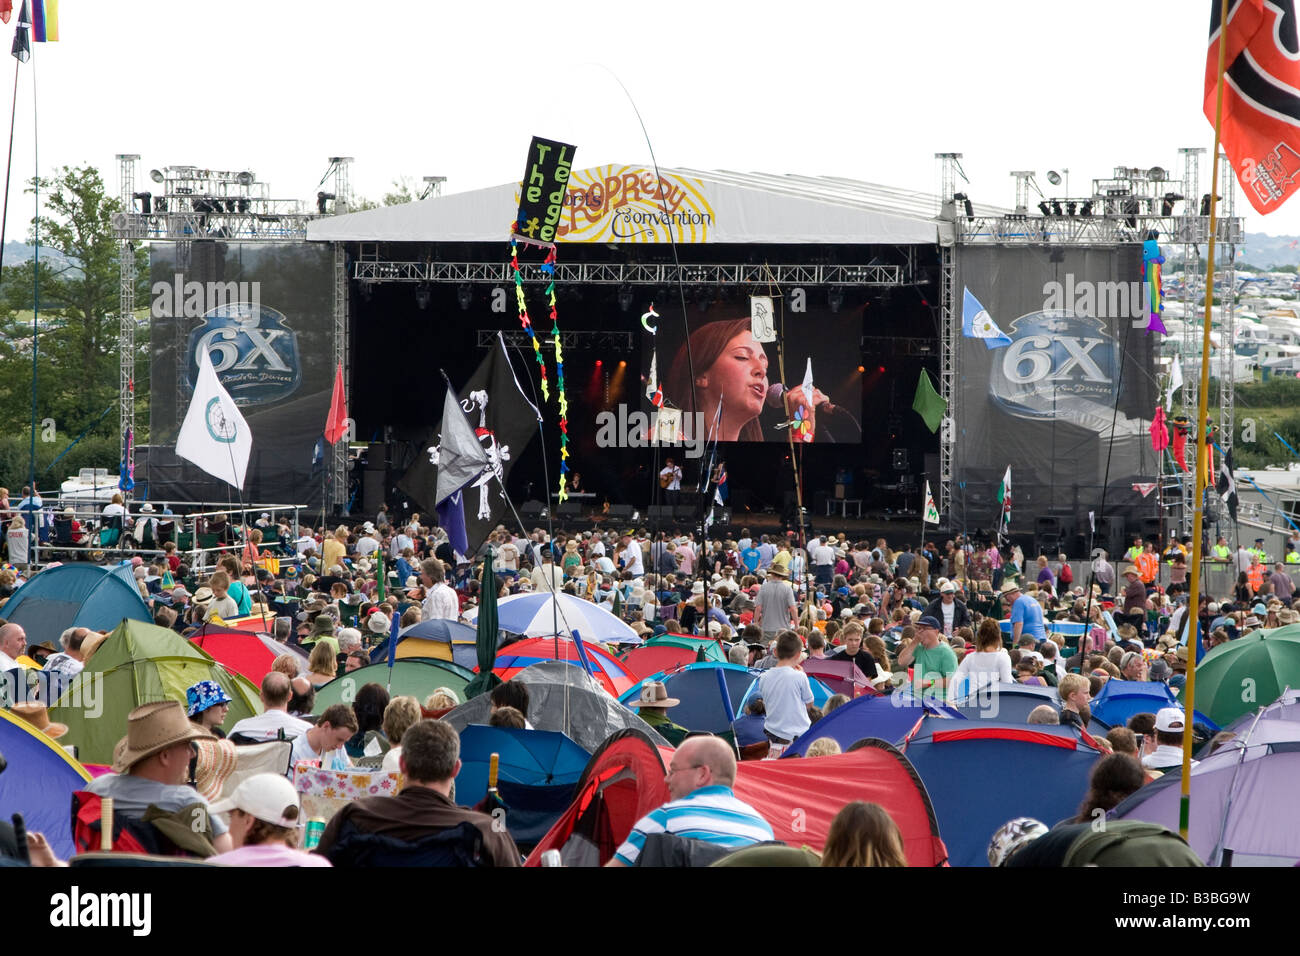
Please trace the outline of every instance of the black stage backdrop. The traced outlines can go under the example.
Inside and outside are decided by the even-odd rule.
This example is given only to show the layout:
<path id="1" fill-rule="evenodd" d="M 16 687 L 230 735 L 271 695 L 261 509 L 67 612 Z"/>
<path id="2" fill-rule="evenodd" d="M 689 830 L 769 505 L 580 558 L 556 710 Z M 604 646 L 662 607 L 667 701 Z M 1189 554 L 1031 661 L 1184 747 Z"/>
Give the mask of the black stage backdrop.
<path id="1" fill-rule="evenodd" d="M 253 433 L 253 446 L 243 498 L 247 501 L 317 505 L 321 502 L 321 468 L 313 469 L 313 451 L 326 423 L 333 382 L 333 255 L 329 245 L 301 243 L 229 243 L 204 240 L 184 245 L 156 244 L 151 247 L 151 432 L 146 476 L 151 498 L 184 501 L 238 499 L 235 490 L 173 454 L 179 426 L 187 411 L 200 348 L 208 347 L 221 380 L 241 409 Z"/>
<path id="2" fill-rule="evenodd" d="M 952 512 L 956 526 L 991 527 L 996 521 L 996 491 L 1008 464 L 1012 469 L 1012 529 L 1030 531 L 1037 517 L 1053 514 L 1069 520 L 1081 534 L 1087 531 L 1089 510 L 1101 515 L 1102 490 L 1110 456 L 1106 514 L 1131 519 L 1154 514 L 1154 498 L 1143 500 L 1131 484 L 1154 479 L 1158 464 L 1148 434 L 1158 394 L 1154 360 L 1159 336 L 1146 336 L 1140 243 L 1112 247 L 960 246 L 956 252 L 954 307 L 961 310 L 964 290 L 968 288 L 1012 341 L 1011 346 L 989 350 L 981 339 L 960 337 L 959 377 L 952 416 L 957 429 Z"/>

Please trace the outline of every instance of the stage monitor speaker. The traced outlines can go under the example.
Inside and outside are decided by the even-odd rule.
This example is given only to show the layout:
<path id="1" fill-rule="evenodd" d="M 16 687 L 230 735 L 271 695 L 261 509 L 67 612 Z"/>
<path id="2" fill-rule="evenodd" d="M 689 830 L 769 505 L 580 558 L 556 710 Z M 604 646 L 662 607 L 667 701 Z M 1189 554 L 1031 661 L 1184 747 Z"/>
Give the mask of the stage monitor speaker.
<path id="1" fill-rule="evenodd" d="M 679 505 L 674 507 L 673 516 L 678 521 L 693 522 L 698 515 L 698 509 L 692 505 Z"/>
<path id="2" fill-rule="evenodd" d="M 1144 517 L 1140 523 L 1140 533 L 1144 541 L 1149 540 L 1158 540 L 1162 535 L 1163 528 L 1161 519 L 1154 517 Z"/>
<path id="3" fill-rule="evenodd" d="M 530 500 L 523 503 L 519 510 L 522 517 L 540 518 L 546 509 L 545 503 L 537 500 Z"/>
<path id="4" fill-rule="evenodd" d="M 1061 521 L 1058 517 L 1052 516 L 1040 516 L 1035 519 L 1035 531 L 1037 535 L 1060 535 L 1062 530 L 1061 525 Z"/>
<path id="5" fill-rule="evenodd" d="M 631 505 L 625 504 L 611 504 L 608 511 L 608 517 L 611 519 L 617 519 L 630 520 L 635 512 L 635 508 Z"/>
<path id="6" fill-rule="evenodd" d="M 894 470 L 899 471 L 906 471 L 909 467 L 909 452 L 907 448 L 894 448 L 892 451 L 892 465 Z"/>
<path id="7" fill-rule="evenodd" d="M 647 520 L 672 520 L 673 514 L 673 506 L 669 505 L 654 504 L 649 506 L 646 510 L 646 516 Z"/>
<path id="8" fill-rule="evenodd" d="M 581 502 L 566 502 L 557 505 L 555 512 L 557 518 L 580 518 L 583 512 L 583 508 Z"/>

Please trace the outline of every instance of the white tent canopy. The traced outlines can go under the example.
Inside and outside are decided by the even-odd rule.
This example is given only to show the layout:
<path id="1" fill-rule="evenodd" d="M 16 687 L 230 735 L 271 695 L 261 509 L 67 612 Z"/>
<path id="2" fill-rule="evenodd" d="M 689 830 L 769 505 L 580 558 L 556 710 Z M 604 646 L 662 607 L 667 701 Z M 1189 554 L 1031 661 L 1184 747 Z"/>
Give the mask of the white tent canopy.
<path id="1" fill-rule="evenodd" d="M 678 243 L 817 244 L 932 244 L 951 241 L 951 225 L 937 219 L 938 203 L 933 195 L 838 178 L 662 168 L 658 177 L 647 167 L 610 165 L 573 172 L 559 229 L 560 242 L 667 243 L 670 226 Z M 498 242 L 506 240 L 518 206 L 518 183 L 504 185 L 316 220 L 308 224 L 309 241 L 406 242 Z M 997 214 L 1003 211 L 977 206 L 976 214 Z"/>

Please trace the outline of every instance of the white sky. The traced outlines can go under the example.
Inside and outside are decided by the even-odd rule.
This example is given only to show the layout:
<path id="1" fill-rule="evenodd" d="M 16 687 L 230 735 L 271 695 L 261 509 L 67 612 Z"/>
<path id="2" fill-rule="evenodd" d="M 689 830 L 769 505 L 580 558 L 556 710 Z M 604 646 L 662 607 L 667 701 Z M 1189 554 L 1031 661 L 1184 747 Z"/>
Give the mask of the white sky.
<path id="1" fill-rule="evenodd" d="M 1190 0 L 1091 0 L 1075 3 L 1011 0 L 680 2 L 456 2 L 293 0 L 216 4 L 184 0 L 60 0 L 60 43 L 34 45 L 33 62 L 21 67 L 13 182 L 32 175 L 32 65 L 39 88 L 40 170 L 87 162 L 100 166 L 111 192 L 117 193 L 116 152 L 141 153 L 139 190 L 149 188 L 147 169 L 177 164 L 255 171 L 278 198 L 313 198 L 330 155 L 352 155 L 353 193 L 377 200 L 397 176 L 446 175 L 448 193 L 518 180 L 532 134 L 576 144 L 577 167 L 650 161 L 649 148 L 614 72 L 636 100 L 660 165 L 846 177 L 923 190 L 937 190 L 936 151 L 961 151 L 974 200 L 1011 205 L 1014 169 L 1035 169 L 1046 193 L 1045 170 L 1068 168 L 1076 196 L 1117 166 L 1163 166 L 1181 177 L 1180 146 L 1212 147 L 1213 129 L 1200 112 L 1209 4 Z M 1248 216 L 1247 230 L 1300 234 L 1300 199 L 1268 217 Z M 8 238 L 23 238 L 32 203 L 14 191 Z M 7 106 L 14 71 L 0 65 L 0 95 Z M 1201 190 L 1209 191 L 1209 162 L 1205 162 Z M 0 30 L 5 50 L 15 27 Z M 557 39 L 537 42 L 547 26 Z M 533 22 L 555 8 L 555 21 Z M 1238 193 L 1238 213 L 1251 211 Z"/>

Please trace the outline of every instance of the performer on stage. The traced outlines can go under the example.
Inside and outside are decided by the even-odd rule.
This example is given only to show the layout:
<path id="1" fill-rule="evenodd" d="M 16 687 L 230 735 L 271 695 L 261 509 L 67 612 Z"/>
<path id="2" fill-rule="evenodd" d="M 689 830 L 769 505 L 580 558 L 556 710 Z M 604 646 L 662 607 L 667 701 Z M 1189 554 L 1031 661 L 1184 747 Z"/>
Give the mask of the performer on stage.
<path id="1" fill-rule="evenodd" d="M 727 481 L 726 461 L 724 460 L 718 462 L 714 468 L 710 479 L 715 489 L 717 494 L 724 506 L 729 499 L 729 487 Z"/>
<path id="2" fill-rule="evenodd" d="M 676 464 L 671 457 L 666 459 L 666 465 L 659 473 L 660 487 L 666 491 L 665 500 L 667 504 L 676 505 L 679 501 L 682 476 L 682 468 Z"/>

